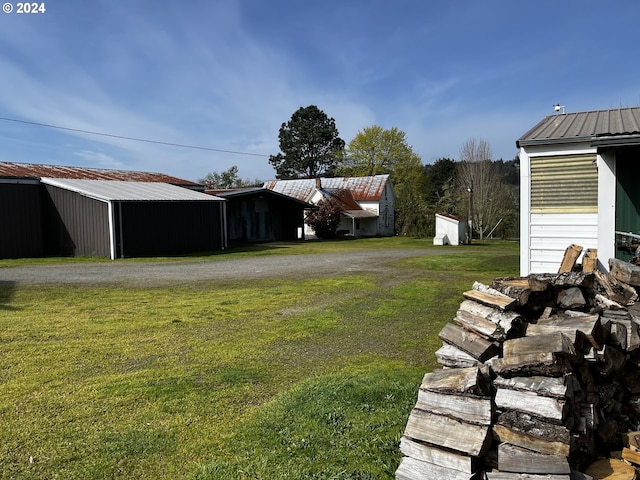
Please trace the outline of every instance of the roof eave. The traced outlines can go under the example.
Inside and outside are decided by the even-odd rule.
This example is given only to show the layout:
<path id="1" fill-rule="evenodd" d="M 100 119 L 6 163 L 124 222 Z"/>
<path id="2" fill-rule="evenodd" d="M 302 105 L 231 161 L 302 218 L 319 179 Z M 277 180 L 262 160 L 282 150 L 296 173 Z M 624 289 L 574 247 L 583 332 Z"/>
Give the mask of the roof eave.
<path id="1" fill-rule="evenodd" d="M 626 135 L 619 135 L 603 136 L 591 137 L 591 146 L 600 147 L 630 146 L 640 145 L 640 134 L 630 134 Z"/>
<path id="2" fill-rule="evenodd" d="M 526 139 L 520 139 L 516 141 L 517 148 L 532 146 L 548 145 L 552 145 L 572 143 L 583 143 L 592 141 L 593 136 L 580 136 L 582 137 L 560 138 Z"/>

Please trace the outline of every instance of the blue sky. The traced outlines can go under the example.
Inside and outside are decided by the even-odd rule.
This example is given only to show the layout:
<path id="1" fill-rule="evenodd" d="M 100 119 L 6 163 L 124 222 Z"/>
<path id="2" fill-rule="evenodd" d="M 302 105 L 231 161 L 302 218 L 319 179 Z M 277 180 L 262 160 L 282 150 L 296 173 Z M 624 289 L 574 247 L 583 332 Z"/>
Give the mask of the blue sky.
<path id="1" fill-rule="evenodd" d="M 193 0 L 184 2 L 159 0 L 46 0 L 46 13 L 26 15 L 14 13 L 0 13 L 0 117 L 82 130 L 206 148 L 189 149 L 50 128 L 0 119 L 0 161 L 37 163 L 161 172 L 192 180 L 237 165 L 242 178 L 269 180 L 276 177 L 267 156 L 278 153 L 278 130 L 300 106 L 316 105 L 335 120 L 341 137 L 348 143 L 363 128 L 374 125 L 405 131 L 408 142 L 426 165 L 443 157 L 458 158 L 461 145 L 470 138 L 486 139 L 496 159 L 512 159 L 517 155 L 515 141 L 561 102 L 568 112 L 640 106 L 640 66 L 638 50 L 640 3 L 636 1 L 546 0 L 528 1 L 452 0 L 325 0 L 321 2 L 282 0 Z"/>

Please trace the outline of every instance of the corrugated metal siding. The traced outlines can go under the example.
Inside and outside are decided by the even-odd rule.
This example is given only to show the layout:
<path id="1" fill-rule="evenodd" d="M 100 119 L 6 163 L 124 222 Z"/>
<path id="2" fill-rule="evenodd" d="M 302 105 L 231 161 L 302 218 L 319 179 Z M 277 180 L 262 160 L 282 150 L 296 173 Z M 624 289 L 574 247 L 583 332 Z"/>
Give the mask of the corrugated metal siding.
<path id="1" fill-rule="evenodd" d="M 531 157 L 531 211 L 535 213 L 552 212 L 597 212 L 598 188 L 597 168 L 595 163 L 596 155 L 581 155 L 578 156 Z"/>
<path id="2" fill-rule="evenodd" d="M 43 253 L 43 238 L 41 208 L 41 186 L 37 184 L 0 183 L 0 258 L 40 257 Z"/>
<path id="3" fill-rule="evenodd" d="M 117 232 L 118 243 L 122 237 L 122 244 L 117 245 L 118 256 L 132 257 L 141 256 L 175 255 L 213 251 L 223 248 L 222 241 L 221 203 L 208 201 L 192 201 L 188 202 L 118 202 L 122 215 L 122 230 Z"/>
<path id="4" fill-rule="evenodd" d="M 110 256 L 110 246 L 108 208 L 107 203 L 89 198 L 51 185 L 45 185 L 45 250 L 47 254 L 59 256 Z"/>
<path id="5" fill-rule="evenodd" d="M 556 273 L 561 263 L 564 253 L 567 247 L 572 244 L 576 244 L 585 248 L 597 248 L 598 234 L 598 224 L 597 213 L 555 214 L 549 213 L 545 214 L 531 214 L 529 245 L 530 254 L 529 261 L 529 273 Z"/>

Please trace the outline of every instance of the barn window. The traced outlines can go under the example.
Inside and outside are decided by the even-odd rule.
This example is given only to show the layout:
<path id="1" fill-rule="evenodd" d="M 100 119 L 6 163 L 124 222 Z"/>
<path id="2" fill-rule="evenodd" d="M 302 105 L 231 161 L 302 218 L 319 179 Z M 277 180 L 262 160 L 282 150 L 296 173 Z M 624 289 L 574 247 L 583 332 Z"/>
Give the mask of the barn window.
<path id="1" fill-rule="evenodd" d="M 597 197 L 598 183 L 596 159 L 596 155 L 576 155 L 572 156 L 531 157 L 531 213 L 597 213 Z"/>

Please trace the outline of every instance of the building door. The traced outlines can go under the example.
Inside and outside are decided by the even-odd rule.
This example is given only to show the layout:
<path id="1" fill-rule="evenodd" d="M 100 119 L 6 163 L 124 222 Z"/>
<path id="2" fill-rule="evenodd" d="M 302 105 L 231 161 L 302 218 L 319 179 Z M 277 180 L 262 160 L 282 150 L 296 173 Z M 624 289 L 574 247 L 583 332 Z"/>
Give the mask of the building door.
<path id="1" fill-rule="evenodd" d="M 640 162 L 640 147 L 629 147 L 616 151 L 616 176 L 617 180 L 616 197 L 616 258 L 628 261 L 633 257 L 636 249 L 640 244 L 640 184 L 637 177 L 637 169 Z"/>

